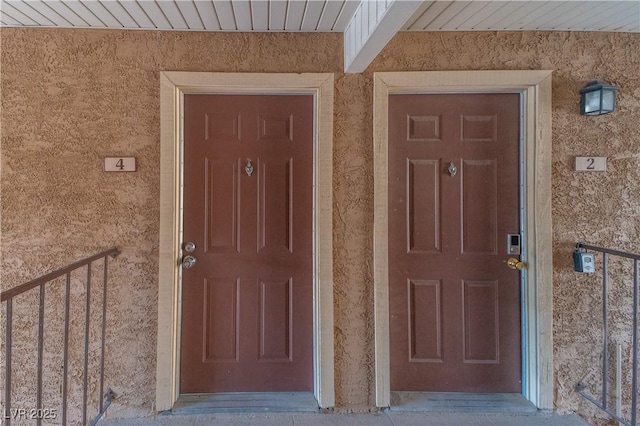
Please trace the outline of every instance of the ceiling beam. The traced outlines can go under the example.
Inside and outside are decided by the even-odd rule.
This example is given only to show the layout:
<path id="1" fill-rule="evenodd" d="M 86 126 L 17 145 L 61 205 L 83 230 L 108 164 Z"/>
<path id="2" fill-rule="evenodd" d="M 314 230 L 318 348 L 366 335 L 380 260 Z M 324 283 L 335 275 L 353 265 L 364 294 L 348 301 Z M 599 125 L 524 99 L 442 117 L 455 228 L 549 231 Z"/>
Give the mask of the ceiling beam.
<path id="1" fill-rule="evenodd" d="M 432 3 L 415 0 L 371 0 L 361 2 L 359 6 L 348 25 L 344 33 L 344 67 L 346 73 L 359 73 L 364 71 L 373 60 L 400 29 L 416 14 L 424 10 L 425 4 Z"/>

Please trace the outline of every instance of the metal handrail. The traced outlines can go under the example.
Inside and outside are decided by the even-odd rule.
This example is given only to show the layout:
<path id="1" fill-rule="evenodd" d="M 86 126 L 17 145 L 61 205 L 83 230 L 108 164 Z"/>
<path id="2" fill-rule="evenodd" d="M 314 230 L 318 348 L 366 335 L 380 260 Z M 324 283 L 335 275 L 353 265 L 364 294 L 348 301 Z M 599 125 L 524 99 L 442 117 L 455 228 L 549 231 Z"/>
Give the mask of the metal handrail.
<path id="1" fill-rule="evenodd" d="M 587 385 L 581 381 L 575 385 L 576 392 L 602 410 L 615 420 L 626 426 L 636 426 L 637 422 L 638 364 L 638 346 L 639 296 L 640 292 L 639 283 L 640 274 L 639 269 L 640 255 L 586 244 L 580 242 L 576 243 L 576 250 L 589 250 L 602 253 L 603 263 L 603 272 L 602 291 L 603 305 L 602 309 L 603 327 L 602 370 L 602 392 L 599 400 L 586 392 Z M 609 288 L 608 267 L 608 255 L 620 257 L 633 260 L 633 307 L 632 356 L 631 411 L 631 419 L 627 420 L 621 417 L 620 413 L 612 411 L 608 406 L 608 321 L 608 292 Z"/>
<path id="2" fill-rule="evenodd" d="M 42 412 L 42 371 L 44 343 L 44 323 L 45 291 L 46 285 L 53 280 L 65 276 L 64 346 L 63 363 L 62 416 L 62 424 L 66 426 L 67 420 L 68 362 L 70 295 L 71 273 L 83 267 L 87 266 L 85 320 L 84 359 L 83 410 L 82 425 L 87 424 L 88 357 L 91 290 L 91 267 L 94 261 L 104 259 L 103 270 L 102 304 L 101 344 L 100 367 L 100 395 L 105 401 L 99 401 L 98 413 L 90 424 L 94 425 L 102 416 L 115 396 L 111 388 L 104 392 L 104 366 L 108 264 L 108 257 L 115 258 L 120 252 L 117 247 L 113 247 L 25 283 L 0 293 L 0 302 L 6 302 L 5 365 L 5 373 L 4 418 L 6 426 L 10 426 L 13 414 L 11 404 L 12 356 L 12 334 L 13 302 L 15 297 L 35 288 L 39 288 L 38 330 L 36 392 L 36 408 Z M 37 424 L 41 426 L 42 418 L 37 415 Z"/>
<path id="3" fill-rule="evenodd" d="M 3 302 L 47 282 L 60 277 L 92 262 L 109 256 L 115 258 L 120 253 L 118 249 L 114 247 L 81 260 L 37 278 L 33 280 L 0 293 L 0 302 Z"/>
<path id="4" fill-rule="evenodd" d="M 636 260 L 640 260 L 640 254 L 635 254 L 627 252 L 611 249 L 590 245 L 580 242 L 576 244 L 576 248 L 583 248 L 583 249 L 595 251 L 612 255 L 627 258 Z"/>

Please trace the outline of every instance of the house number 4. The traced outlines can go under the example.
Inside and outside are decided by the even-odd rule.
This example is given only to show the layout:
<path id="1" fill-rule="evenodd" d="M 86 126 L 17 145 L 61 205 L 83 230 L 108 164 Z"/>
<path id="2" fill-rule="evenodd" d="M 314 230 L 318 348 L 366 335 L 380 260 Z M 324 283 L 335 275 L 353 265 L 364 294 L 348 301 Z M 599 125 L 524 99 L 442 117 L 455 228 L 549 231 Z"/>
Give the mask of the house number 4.
<path id="1" fill-rule="evenodd" d="M 106 157 L 104 160 L 104 172 L 132 172 L 136 171 L 136 164 L 135 157 Z"/>

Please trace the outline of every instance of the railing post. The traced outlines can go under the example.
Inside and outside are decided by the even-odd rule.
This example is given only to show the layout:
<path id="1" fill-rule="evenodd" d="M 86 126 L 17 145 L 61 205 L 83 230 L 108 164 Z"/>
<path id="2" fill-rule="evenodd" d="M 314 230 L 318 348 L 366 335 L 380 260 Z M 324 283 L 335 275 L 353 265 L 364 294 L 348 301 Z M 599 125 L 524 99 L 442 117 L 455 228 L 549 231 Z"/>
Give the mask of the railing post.
<path id="1" fill-rule="evenodd" d="M 43 366 L 44 326 L 44 315 L 45 293 L 45 285 L 44 283 L 40 285 L 39 300 L 39 312 L 37 354 L 37 380 L 36 403 L 36 407 L 38 410 L 42 409 L 42 374 Z M 41 416 L 38 416 L 37 421 L 37 425 L 40 426 L 42 422 Z"/>
<path id="2" fill-rule="evenodd" d="M 85 314 L 85 330 L 84 363 L 84 367 L 83 374 L 84 378 L 83 389 L 83 409 L 82 424 L 86 426 L 87 408 L 87 399 L 88 377 L 88 353 L 89 343 L 90 321 L 90 311 L 91 289 L 91 263 L 87 263 L 86 301 Z"/>
<path id="3" fill-rule="evenodd" d="M 632 351 L 632 389 L 631 396 L 632 394 L 631 413 L 631 424 L 636 426 L 637 414 L 637 396 L 638 388 L 637 383 L 638 377 L 638 305 L 639 301 L 638 297 L 639 289 L 639 279 L 638 262 L 637 258 L 634 262 L 633 296 L 633 314 Z"/>
<path id="4" fill-rule="evenodd" d="M 5 417 L 6 425 L 10 426 L 11 422 L 11 376 L 12 354 L 12 299 L 8 299 L 6 302 L 6 324 L 5 347 L 5 395 L 4 393 L 5 400 L 3 417 Z"/>
<path id="5" fill-rule="evenodd" d="M 107 304 L 107 291 L 108 269 L 108 256 L 105 256 L 104 260 L 103 283 L 102 311 L 101 350 L 100 375 L 100 389 L 98 405 L 98 410 L 101 414 L 103 409 L 104 387 L 104 364 L 105 344 L 106 326 Z"/>
<path id="6" fill-rule="evenodd" d="M 603 323 L 603 339 L 602 362 L 602 400 L 603 408 L 607 411 L 608 385 L 608 257 L 607 253 L 603 253 L 603 303 L 602 307 Z"/>
<path id="7" fill-rule="evenodd" d="M 65 325 L 64 332 L 63 359 L 63 378 L 62 401 L 62 424 L 66 426 L 67 418 L 67 403 L 68 381 L 68 353 L 70 309 L 70 272 L 66 273 L 65 298 L 65 309 L 64 313 L 65 317 L 64 321 Z"/>

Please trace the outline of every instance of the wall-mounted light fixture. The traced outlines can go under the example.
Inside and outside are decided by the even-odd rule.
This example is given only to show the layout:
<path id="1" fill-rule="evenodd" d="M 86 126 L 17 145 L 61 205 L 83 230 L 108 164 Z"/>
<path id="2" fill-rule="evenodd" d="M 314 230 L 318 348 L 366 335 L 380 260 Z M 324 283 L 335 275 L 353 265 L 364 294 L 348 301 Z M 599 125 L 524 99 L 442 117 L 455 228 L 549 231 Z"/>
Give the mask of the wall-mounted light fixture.
<path id="1" fill-rule="evenodd" d="M 618 87 L 609 85 L 606 83 L 595 80 L 589 82 L 580 90 L 581 100 L 581 115 L 587 115 L 594 116 L 607 114 L 613 112 L 615 108 L 615 100 Z"/>

